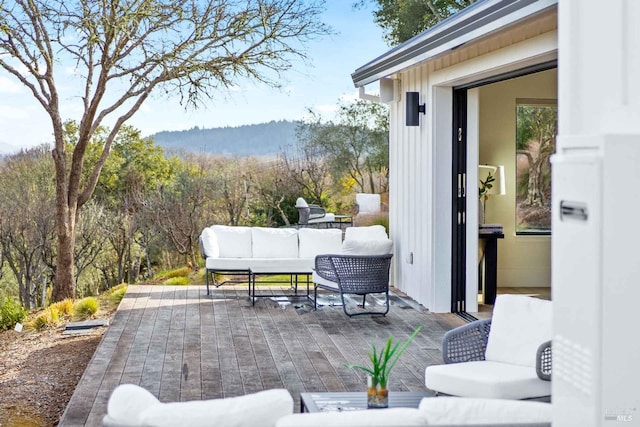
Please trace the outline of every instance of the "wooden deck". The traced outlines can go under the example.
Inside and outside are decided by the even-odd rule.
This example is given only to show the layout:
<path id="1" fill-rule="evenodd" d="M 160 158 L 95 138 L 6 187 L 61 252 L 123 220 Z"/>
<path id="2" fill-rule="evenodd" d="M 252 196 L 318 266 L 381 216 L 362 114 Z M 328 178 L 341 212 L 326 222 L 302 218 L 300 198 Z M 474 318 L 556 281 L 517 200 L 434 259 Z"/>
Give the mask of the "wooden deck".
<path id="1" fill-rule="evenodd" d="M 424 328 L 401 358 L 391 375 L 390 386 L 391 390 L 424 391 L 424 370 L 426 366 L 441 363 L 441 339 L 446 331 L 465 322 L 454 314 L 431 314 L 402 296 L 392 296 L 391 312 L 385 317 L 362 316 L 348 319 L 339 306 L 324 306 L 315 311 L 308 302 L 294 300 L 290 303 L 280 304 L 272 299 L 260 298 L 253 307 L 244 288 L 235 290 L 221 287 L 207 297 L 203 286 L 176 287 L 160 286 L 129 286 L 128 291 L 74 393 L 61 421 L 60 426 L 99 426 L 105 413 L 109 395 L 118 384 L 129 383 L 142 385 L 164 402 L 236 396 L 271 388 L 288 388 L 299 408 L 299 393 L 317 391 L 363 391 L 365 383 L 360 373 L 348 368 L 348 363 L 366 363 L 367 352 L 372 342 L 383 344 L 391 333 L 395 339 L 406 339 L 418 325 Z"/>

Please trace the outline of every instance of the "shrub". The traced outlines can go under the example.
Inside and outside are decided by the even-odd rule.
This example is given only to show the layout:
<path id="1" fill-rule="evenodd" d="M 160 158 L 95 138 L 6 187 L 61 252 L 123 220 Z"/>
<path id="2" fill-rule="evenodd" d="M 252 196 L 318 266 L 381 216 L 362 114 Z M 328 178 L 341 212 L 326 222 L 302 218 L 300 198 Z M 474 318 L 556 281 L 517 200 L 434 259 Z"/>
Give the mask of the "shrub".
<path id="1" fill-rule="evenodd" d="M 60 316 L 60 312 L 55 305 L 51 305 L 46 309 L 36 316 L 30 323 L 31 327 L 37 330 L 40 330 L 46 327 L 55 326 L 59 320 Z"/>
<path id="2" fill-rule="evenodd" d="M 60 315 L 67 316 L 71 316 L 73 311 L 73 301 L 70 299 L 65 299 L 65 300 L 54 303 L 49 306 L 49 308 L 54 309 L 56 309 Z"/>
<path id="3" fill-rule="evenodd" d="M 358 221 L 358 225 L 366 226 L 375 225 L 380 225 L 384 226 L 388 235 L 389 232 L 389 221 L 388 214 L 382 214 L 364 218 Z"/>
<path id="4" fill-rule="evenodd" d="M 94 315 L 98 311 L 99 305 L 97 299 L 94 297 L 86 297 L 74 303 L 73 308 L 73 314 L 74 318 L 86 319 Z"/>
<path id="5" fill-rule="evenodd" d="M 28 310 L 25 309 L 20 303 L 16 301 L 13 298 L 5 297 L 0 304 L 0 330 L 10 329 L 17 323 L 22 322 L 28 314 Z"/>
<path id="6" fill-rule="evenodd" d="M 175 277 L 167 279 L 162 283 L 165 285 L 188 285 L 189 282 L 188 277 Z"/>
<path id="7" fill-rule="evenodd" d="M 129 284 L 125 283 L 122 283 L 109 289 L 104 292 L 105 295 L 111 295 L 115 293 L 120 293 L 124 288 L 125 292 Z"/>
<path id="8" fill-rule="evenodd" d="M 118 285 L 118 286 L 112 289 L 108 296 L 110 302 L 115 305 L 119 304 L 120 302 L 123 298 L 126 292 L 127 288 L 126 283 L 125 286 Z"/>
<path id="9" fill-rule="evenodd" d="M 190 268 L 188 267 L 183 267 L 183 268 L 171 270 L 165 274 L 165 277 L 169 279 L 173 278 L 182 277 L 188 277 L 190 273 Z"/>

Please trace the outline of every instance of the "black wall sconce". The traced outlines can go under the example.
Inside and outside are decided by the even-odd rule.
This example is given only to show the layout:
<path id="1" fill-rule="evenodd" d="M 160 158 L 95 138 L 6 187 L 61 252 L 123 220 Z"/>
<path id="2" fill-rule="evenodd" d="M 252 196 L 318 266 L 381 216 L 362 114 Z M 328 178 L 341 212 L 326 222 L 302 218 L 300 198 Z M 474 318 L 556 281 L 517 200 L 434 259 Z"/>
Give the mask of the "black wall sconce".
<path id="1" fill-rule="evenodd" d="M 406 92 L 406 126 L 419 126 L 419 113 L 426 114 L 426 104 L 419 104 L 419 92 Z"/>

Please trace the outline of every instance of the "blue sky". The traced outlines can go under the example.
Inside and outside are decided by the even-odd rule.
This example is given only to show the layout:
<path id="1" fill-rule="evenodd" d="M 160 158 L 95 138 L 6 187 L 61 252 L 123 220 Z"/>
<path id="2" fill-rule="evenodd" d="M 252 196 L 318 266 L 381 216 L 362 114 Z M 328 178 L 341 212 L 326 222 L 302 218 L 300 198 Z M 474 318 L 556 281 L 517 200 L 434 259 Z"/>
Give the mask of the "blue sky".
<path id="1" fill-rule="evenodd" d="M 327 10 L 322 19 L 332 27 L 337 34 L 315 40 L 308 45 L 308 55 L 311 60 L 311 66 L 299 62 L 284 76 L 286 80 L 280 90 L 245 82 L 240 84 L 227 94 L 219 94 L 198 110 L 185 110 L 177 101 L 160 98 L 149 99 L 128 123 L 141 130 L 145 136 L 163 130 L 181 130 L 196 127 L 206 128 L 259 123 L 283 119 L 293 120 L 304 118 L 309 107 L 327 117 L 332 115 L 339 99 L 352 99 L 358 97 L 350 76 L 355 69 L 385 52 L 389 49 L 383 40 L 382 31 L 374 24 L 372 10 L 356 10 L 352 8 L 353 0 L 327 0 Z M 0 70 L 0 153 L 10 153 L 22 147 L 28 147 L 52 141 L 51 125 L 48 118 L 29 92 L 12 77 Z M 68 117 L 63 115 L 63 119 L 79 119 L 79 117 Z M 369 91 L 377 91 L 376 87 Z"/>

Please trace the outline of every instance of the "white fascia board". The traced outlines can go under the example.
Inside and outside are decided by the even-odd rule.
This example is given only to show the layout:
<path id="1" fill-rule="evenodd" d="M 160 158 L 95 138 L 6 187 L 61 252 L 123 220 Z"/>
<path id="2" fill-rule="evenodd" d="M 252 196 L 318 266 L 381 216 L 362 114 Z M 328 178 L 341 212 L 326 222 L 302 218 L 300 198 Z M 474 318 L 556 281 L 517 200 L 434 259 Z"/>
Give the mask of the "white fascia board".
<path id="1" fill-rule="evenodd" d="M 352 77 L 355 87 L 363 86 L 418 64 L 492 33 L 503 29 L 518 22 L 557 5 L 558 0 L 537 0 L 504 16 L 488 22 L 487 24 L 463 33 L 453 39 L 437 44 L 438 39 L 443 38 L 449 33 L 460 30 L 457 26 L 464 20 L 475 17 L 480 20 L 484 15 L 489 16 L 493 13 L 486 11 L 505 1 L 503 0 L 489 0 L 481 3 L 469 10 L 465 9 L 429 30 L 415 37 L 359 68 L 353 73 Z M 431 39 L 436 45 L 432 48 L 420 53 L 415 52 L 423 44 Z M 468 25 L 472 24 L 476 20 L 471 20 Z M 362 77 L 358 75 L 365 73 Z"/>

